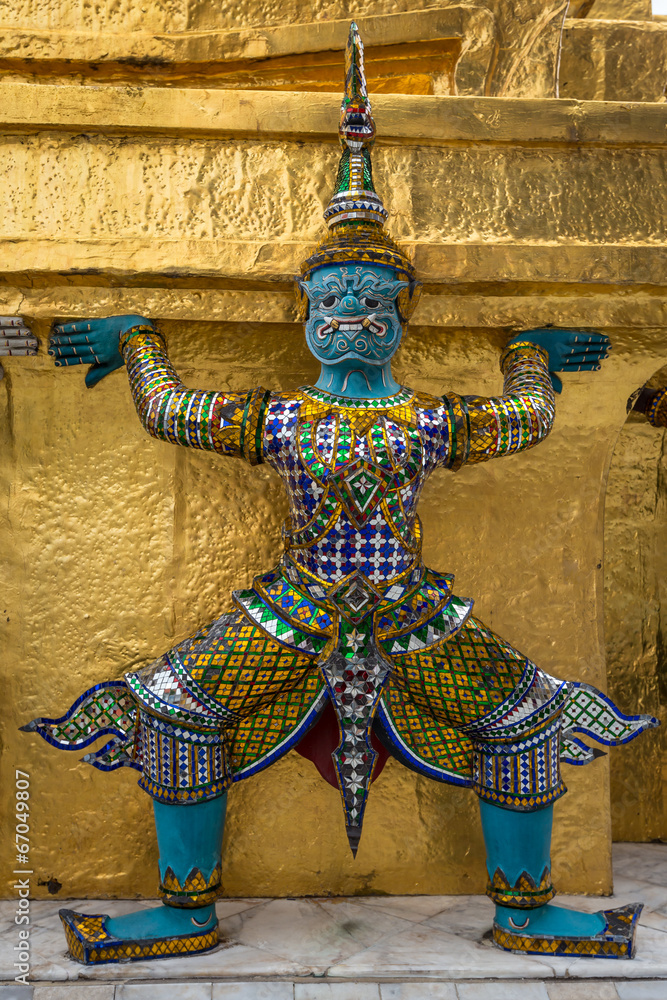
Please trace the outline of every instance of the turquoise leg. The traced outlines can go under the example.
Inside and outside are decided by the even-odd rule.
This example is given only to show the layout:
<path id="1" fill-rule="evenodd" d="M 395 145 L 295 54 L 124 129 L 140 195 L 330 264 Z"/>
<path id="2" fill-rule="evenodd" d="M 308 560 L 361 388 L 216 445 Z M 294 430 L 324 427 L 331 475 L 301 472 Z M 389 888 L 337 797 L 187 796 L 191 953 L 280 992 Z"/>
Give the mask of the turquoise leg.
<path id="1" fill-rule="evenodd" d="M 188 891 L 187 881 L 195 869 L 205 884 L 215 883 L 219 870 L 227 797 L 224 795 L 204 802 L 191 805 L 166 805 L 153 799 L 159 854 L 161 892 L 165 901 L 156 907 L 112 918 L 106 924 L 109 933 L 121 940 L 171 937 L 209 929 L 216 924 L 214 901 L 198 905 L 197 894 L 205 899 L 213 893 Z"/>
<path id="2" fill-rule="evenodd" d="M 554 895 L 550 885 L 550 850 L 553 814 L 553 805 L 530 812 L 522 812 L 501 808 L 480 799 L 481 818 L 487 854 L 487 868 L 491 882 L 489 894 L 496 903 L 496 923 L 507 930 L 525 935 L 545 936 L 563 938 L 593 937 L 605 929 L 606 921 L 601 912 L 590 914 L 546 902 L 539 905 L 540 899 Z M 517 894 L 512 905 L 504 905 L 497 901 L 505 896 L 511 897 L 513 892 Z"/>

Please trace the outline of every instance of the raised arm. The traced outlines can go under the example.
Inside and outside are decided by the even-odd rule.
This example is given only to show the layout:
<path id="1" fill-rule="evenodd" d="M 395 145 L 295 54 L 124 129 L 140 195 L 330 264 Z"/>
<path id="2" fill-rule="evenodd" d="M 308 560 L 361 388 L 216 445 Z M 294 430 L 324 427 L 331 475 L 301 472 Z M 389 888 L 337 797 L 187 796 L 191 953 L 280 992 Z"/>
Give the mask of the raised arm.
<path id="1" fill-rule="evenodd" d="M 468 444 L 461 462 L 476 463 L 524 450 L 542 441 L 549 433 L 552 427 L 555 413 L 555 397 L 549 373 L 547 356 L 540 348 L 528 343 L 520 342 L 504 350 L 500 363 L 504 376 L 503 395 L 489 398 L 473 396 L 462 397 L 468 432 Z"/>
<path id="2" fill-rule="evenodd" d="M 153 437 L 179 445 L 217 452 L 222 455 L 244 457 L 254 465 L 261 460 L 261 427 L 269 393 L 261 387 L 246 393 L 230 393 L 194 390 L 185 387 L 170 362 L 162 335 L 155 330 L 151 322 L 139 316 L 122 316 L 63 325 L 55 328 L 49 350 L 56 358 L 56 365 L 91 364 L 85 380 L 89 388 L 110 372 L 125 364 L 136 409 L 143 426 Z"/>
<path id="3" fill-rule="evenodd" d="M 633 394 L 628 401 L 628 412 L 632 409 L 645 415 L 647 419 L 654 427 L 659 428 L 667 427 L 667 387 L 657 388 L 649 388 L 645 386 Z"/>
<path id="4" fill-rule="evenodd" d="M 452 428 L 450 434 L 456 446 L 450 449 L 450 468 L 457 469 L 467 462 L 476 463 L 525 450 L 544 440 L 552 428 L 555 414 L 555 392 L 561 392 L 562 384 L 554 372 L 597 370 L 609 349 L 609 341 L 604 335 L 558 330 L 531 330 L 513 337 L 502 354 L 500 364 L 505 378 L 503 394 L 497 397 L 446 396 Z"/>

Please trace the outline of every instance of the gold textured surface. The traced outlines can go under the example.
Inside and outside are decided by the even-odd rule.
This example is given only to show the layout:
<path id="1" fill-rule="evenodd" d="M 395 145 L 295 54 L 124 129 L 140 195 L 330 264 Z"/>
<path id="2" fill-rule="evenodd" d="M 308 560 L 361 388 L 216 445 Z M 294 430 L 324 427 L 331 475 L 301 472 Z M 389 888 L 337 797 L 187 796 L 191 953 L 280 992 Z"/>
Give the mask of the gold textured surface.
<path id="1" fill-rule="evenodd" d="M 150 802 L 129 770 L 104 775 L 15 728 L 36 715 L 61 714 L 85 687 L 147 662 L 226 608 L 230 589 L 242 587 L 277 559 L 286 501 L 272 471 L 152 442 L 139 427 L 122 371 L 88 392 L 81 368 L 57 372 L 43 350 L 52 320 L 135 311 L 161 321 L 177 368 L 192 385 L 242 390 L 261 383 L 288 390 L 316 376 L 294 315 L 290 279 L 319 235 L 337 158 L 337 103 L 326 94 L 166 87 L 82 87 L 45 64 L 56 49 L 115 35 L 119 52 L 131 33 L 185 35 L 206 65 L 206 34 L 238 29 L 239 6 L 231 0 L 155 0 L 149 4 L 27 0 L 3 7 L 3 26 L 42 48 L 39 86 L 12 81 L 11 66 L 0 67 L 0 187 L 2 191 L 0 313 L 24 315 L 42 342 L 39 357 L 2 359 L 0 468 L 3 602 L 3 790 L 11 787 L 16 766 L 31 773 L 31 857 L 35 895 L 47 897 L 47 881 L 58 879 L 63 897 L 155 895 L 158 875 Z M 615 352 L 599 374 L 566 376 L 553 436 L 535 452 L 430 480 L 423 496 L 425 555 L 431 566 L 457 572 L 457 593 L 477 598 L 476 614 L 553 674 L 605 684 L 602 621 L 602 523 L 607 471 L 630 393 L 667 362 L 664 225 L 666 105 L 552 100 L 562 5 L 554 0 L 481 4 L 478 25 L 496 16 L 494 32 L 468 63 L 466 93 L 508 95 L 456 97 L 381 94 L 373 101 L 381 138 L 374 154 L 375 180 L 391 214 L 391 232 L 406 245 L 428 287 L 396 364 L 399 378 L 423 391 L 499 392 L 497 359 L 510 331 L 550 323 L 598 328 L 611 336 Z M 486 877 L 475 795 L 416 776 L 391 760 L 374 787 L 357 860 L 350 859 L 337 796 L 308 761 L 294 755 L 231 790 L 223 858 L 223 882 L 228 895 L 484 892 Z M 610 891 L 608 759 L 565 771 L 570 793 L 557 803 L 552 876 L 559 891 Z M 243 7 L 243 30 L 347 17 L 340 0 L 263 2 Z M 410 0 L 359 0 L 354 16 L 399 16 Z M 611 764 L 642 745 L 642 769 L 653 765 L 657 733 L 648 733 L 629 748 L 610 751 Z M 632 679 L 618 687 L 621 707 L 640 708 Z M 429 37 L 463 38 L 455 83 L 461 90 L 468 33 Z M 377 46 L 399 42 L 378 20 Z M 14 870 L 10 838 L 3 838 L 2 864 Z M 261 50 L 253 58 L 288 58 L 290 51 Z M 139 68 L 130 66 L 117 82 L 136 83 Z M 293 65 L 306 80 L 309 49 Z"/>
<path id="2" fill-rule="evenodd" d="M 339 147 L 332 130 L 339 120 L 338 103 L 328 94 L 174 88 L 103 86 L 87 89 L 75 86 L 59 87 L 45 83 L 39 86 L 3 81 L 0 85 L 0 125 L 9 133 L 53 132 L 64 141 L 67 133 L 86 129 L 96 137 L 139 134 L 144 138 L 154 133 L 162 137 L 199 135 L 227 142 L 241 136 L 264 140 L 274 138 Z M 571 148 L 593 145 L 612 148 L 621 147 L 661 147 L 666 110 L 663 104 L 598 102 L 555 99 L 464 97 L 453 98 L 439 95 L 378 94 L 373 101 L 373 112 L 379 131 L 372 162 L 380 148 L 404 143 L 428 147 L 445 143 L 535 144 L 554 143 Z"/>
<path id="3" fill-rule="evenodd" d="M 285 288 L 321 231 L 321 215 L 338 155 L 336 145 L 320 138 L 333 128 L 335 116 L 327 94 L 299 95 L 263 92 L 95 89 L 4 84 L 0 89 L 0 120 L 35 132 L 6 135 L 0 144 L 0 162 L 8 191 L 0 227 L 0 240 L 8 279 L 20 286 L 69 274 L 74 282 L 96 273 L 100 282 L 207 284 L 230 281 L 247 286 L 280 282 Z M 636 285 L 664 282 L 664 189 L 666 105 L 642 105 L 380 95 L 376 101 L 378 126 L 387 138 L 374 154 L 376 184 L 385 197 L 394 235 L 405 242 L 426 284 L 537 282 Z M 183 132 L 181 136 L 135 134 L 145 129 Z M 258 131 L 261 138 L 229 140 L 235 132 Z M 50 118 L 54 121 L 47 132 L 40 128 Z M 120 138 L 113 129 L 134 133 Z"/>
<path id="4" fill-rule="evenodd" d="M 565 24 L 560 71 L 560 93 L 562 97 L 583 100 L 631 101 L 664 102 L 667 79 L 667 19 L 652 21 L 604 21 L 568 19 Z"/>
<path id="5" fill-rule="evenodd" d="M 454 68 L 449 57 L 405 74 L 392 69 L 380 89 L 417 93 L 491 94 L 496 96 L 555 97 L 562 24 L 568 0 L 487 0 L 477 3 L 445 1 L 429 10 L 416 0 L 358 0 L 352 7 L 343 0 L 261 0 L 240 9 L 236 0 L 173 0 L 136 6 L 119 0 L 104 0 L 95 4 L 73 0 L 26 0 L 3 7 L 3 37 L 0 41 L 0 74 L 17 79 L 38 80 L 50 77 L 61 82 L 93 83 L 111 79 L 172 85 L 177 82 L 193 86 L 205 75 L 217 86 L 282 86 L 292 81 L 293 89 L 321 89 L 323 79 L 315 72 L 308 83 L 308 54 L 342 49 L 350 17 L 356 17 L 368 46 L 389 46 L 405 42 L 453 41 Z M 288 56 L 289 65 L 271 66 L 265 63 Z M 247 62 L 245 67 L 229 66 L 234 60 Z"/>
<path id="6" fill-rule="evenodd" d="M 667 696 L 664 637 L 667 632 L 667 434 L 653 427 L 642 416 L 631 414 L 620 433 L 610 469 L 605 515 L 605 628 L 609 693 L 621 704 L 632 699 L 635 710 L 650 713 L 662 719 L 663 725 L 651 739 L 634 741 L 617 756 L 611 774 L 612 829 L 615 840 L 667 840 Z M 667 382 L 667 370 L 661 371 L 650 382 L 663 387 Z"/>
<path id="7" fill-rule="evenodd" d="M 13 181 L 0 225 L 0 238 L 30 240 L 77 240 L 93 234 L 102 240 L 122 240 L 118 256 L 149 238 L 173 244 L 172 255 L 180 253 L 179 243 L 197 232 L 201 266 L 219 242 L 274 243 L 282 238 L 304 246 L 321 234 L 321 206 L 338 158 L 337 147 L 244 141 L 214 150 L 206 140 L 127 139 L 122 145 L 108 138 L 85 136 L 58 139 L 43 133 L 18 140 L 8 137 L 0 144 L 0 171 Z M 549 150 L 548 159 L 541 149 L 478 147 L 471 145 L 453 147 L 383 146 L 374 154 L 375 182 L 384 195 L 396 239 L 411 239 L 427 247 L 443 243 L 468 244 L 479 242 L 519 244 L 602 244 L 612 241 L 622 245 L 658 246 L 664 235 L 664 198 L 659 192 L 667 164 L 666 150 L 582 148 L 574 161 L 568 148 Z M 88 197 L 69 201 L 65 212 L 60 212 L 64 193 L 84 184 Z M 637 214 L 636 196 L 650 189 L 656 194 Z M 131 166 L 145 156 L 139 190 Z M 549 201 L 553 212 L 536 220 L 536 207 Z M 460 198 L 466 185 L 471 192 L 487 192 L 487 198 Z M 502 213 L 493 207 L 496 193 L 504 199 Z M 411 178 L 410 201 L 406 202 L 407 177 Z"/>
<path id="8" fill-rule="evenodd" d="M 587 17 L 597 19 L 620 20 L 652 20 L 652 0 L 582 0 L 574 0 L 571 6 L 573 16 L 575 16 L 574 11 L 578 8 L 587 10 Z"/>
<path id="9" fill-rule="evenodd" d="M 324 91 L 340 92 L 340 52 L 344 49 L 350 19 L 241 29 L 171 34 L 102 32 L 69 32 L 45 33 L 23 28 L 6 31 L 0 40 L 0 75 L 7 80 L 92 85 L 111 82 L 166 86 Z M 365 42 L 366 78 L 373 93 L 482 93 L 493 52 L 494 20 L 489 10 L 460 6 L 358 19 Z"/>

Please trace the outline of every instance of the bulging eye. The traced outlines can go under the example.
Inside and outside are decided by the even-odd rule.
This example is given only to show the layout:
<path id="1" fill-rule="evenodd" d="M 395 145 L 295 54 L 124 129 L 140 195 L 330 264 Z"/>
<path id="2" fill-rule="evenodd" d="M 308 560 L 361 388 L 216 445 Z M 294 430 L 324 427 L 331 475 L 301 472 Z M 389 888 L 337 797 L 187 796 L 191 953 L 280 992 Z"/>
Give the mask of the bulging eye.
<path id="1" fill-rule="evenodd" d="M 366 306 L 370 308 L 377 308 L 380 304 L 379 300 L 371 297 L 366 296 L 363 301 Z"/>
<path id="2" fill-rule="evenodd" d="M 334 295 L 330 295 L 323 300 L 321 304 L 326 308 L 331 308 L 335 305 L 337 301 L 337 297 Z"/>

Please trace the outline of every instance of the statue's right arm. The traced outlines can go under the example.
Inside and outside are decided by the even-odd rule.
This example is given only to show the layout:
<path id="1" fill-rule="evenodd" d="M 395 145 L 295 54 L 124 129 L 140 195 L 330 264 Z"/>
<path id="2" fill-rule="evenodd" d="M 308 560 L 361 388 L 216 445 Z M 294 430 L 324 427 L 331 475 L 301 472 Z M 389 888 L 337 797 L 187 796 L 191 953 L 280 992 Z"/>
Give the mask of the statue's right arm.
<path id="1" fill-rule="evenodd" d="M 644 414 L 649 422 L 655 427 L 660 428 L 667 427 L 667 387 L 657 388 L 649 388 L 645 386 L 631 397 L 628 404 L 628 408 Z"/>
<path id="2" fill-rule="evenodd" d="M 501 369 L 505 377 L 502 395 L 490 397 L 448 395 L 444 398 L 447 406 L 447 445 L 443 450 L 447 467 L 457 471 L 463 464 L 485 462 L 493 458 L 514 454 L 535 446 L 545 439 L 552 429 L 555 412 L 555 393 L 561 393 L 562 383 L 555 372 L 597 371 L 608 354 L 611 344 L 605 335 L 592 332 L 552 329 L 535 329 L 516 335 L 510 339 L 501 357 Z"/>
<path id="3" fill-rule="evenodd" d="M 224 455 L 244 457 L 254 465 L 261 460 L 261 428 L 269 393 L 261 387 L 245 394 L 188 389 L 182 382 L 170 362 L 164 339 L 148 320 L 137 316 L 124 316 L 57 326 L 51 339 L 50 352 L 56 356 L 56 365 L 79 363 L 93 364 L 85 380 L 90 387 L 111 371 L 125 364 L 136 409 L 144 429 L 153 437 L 179 445 L 217 452 Z"/>

